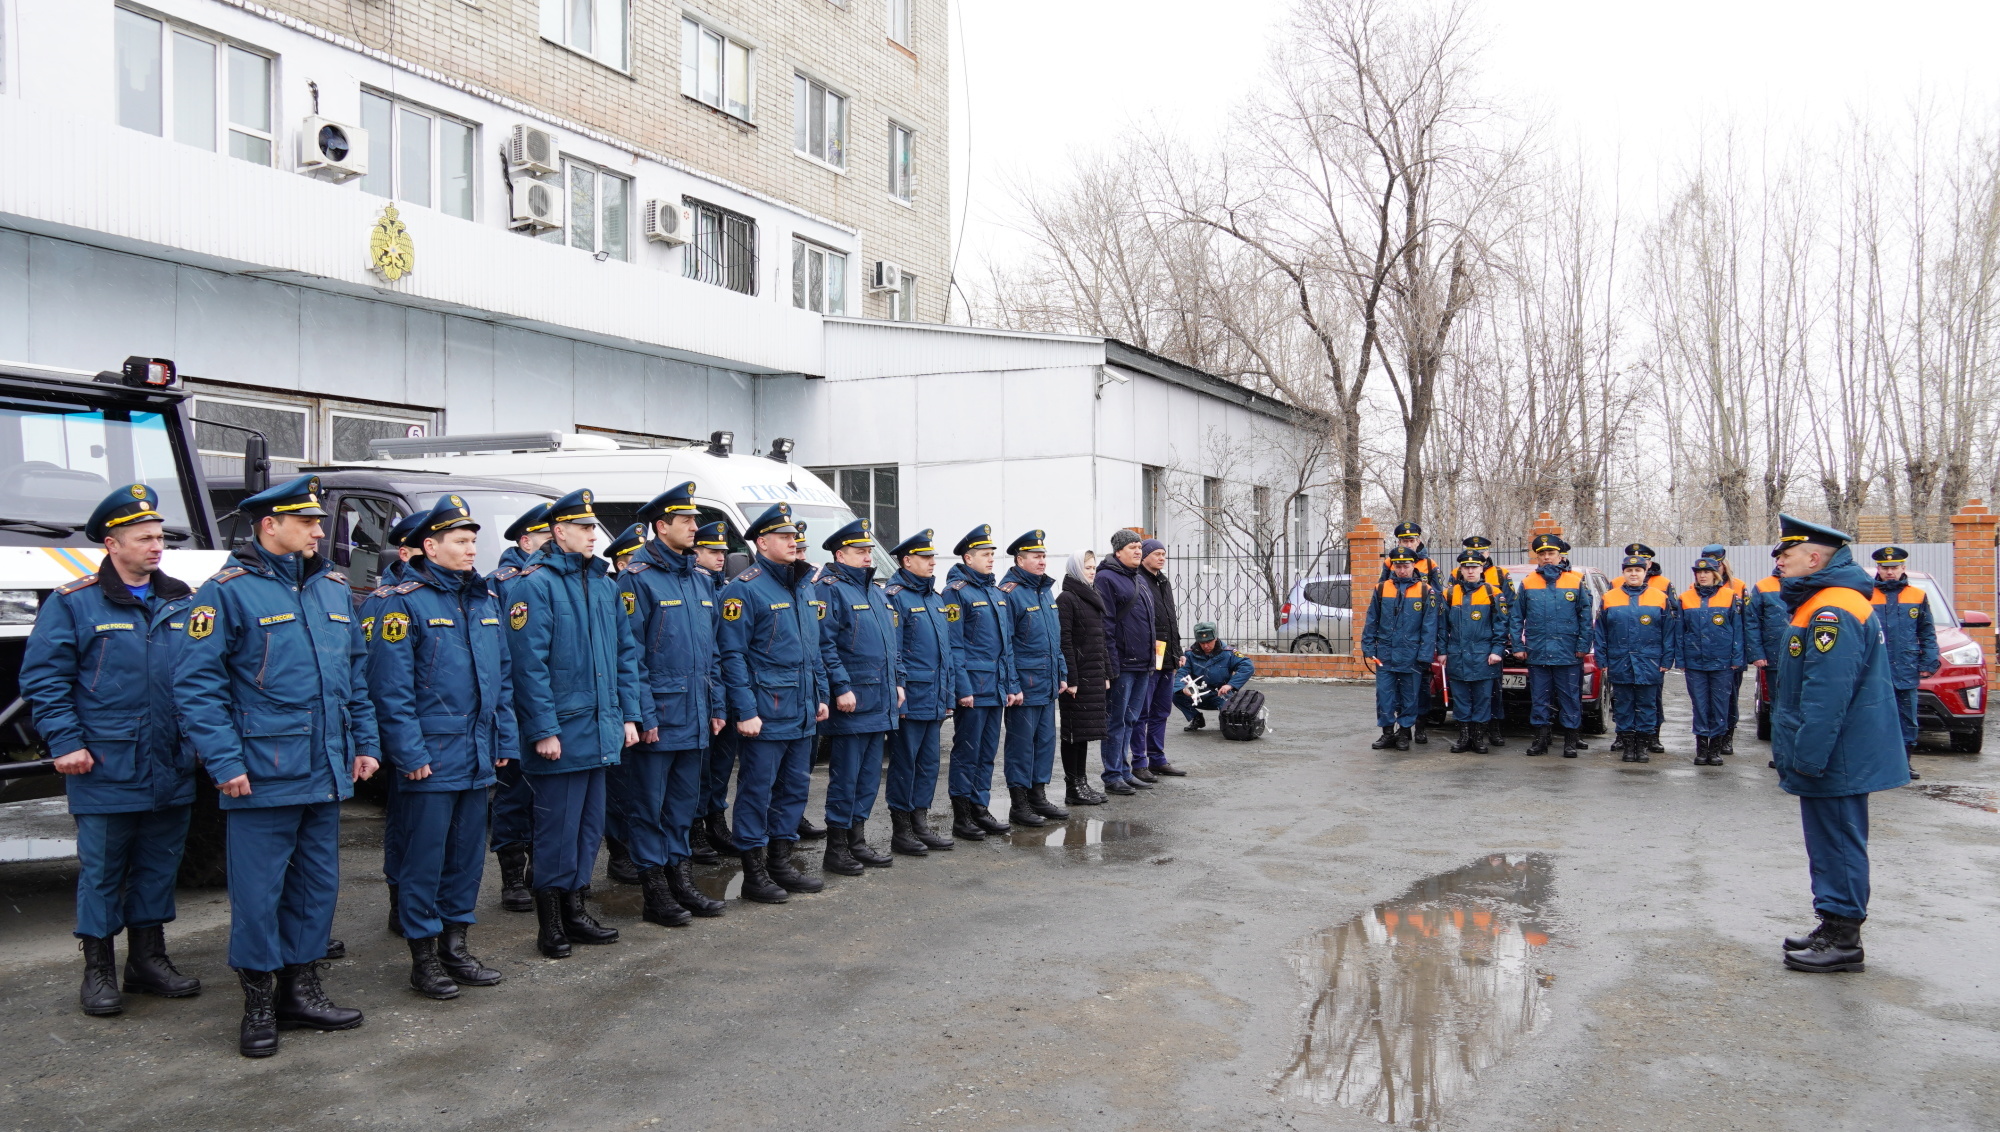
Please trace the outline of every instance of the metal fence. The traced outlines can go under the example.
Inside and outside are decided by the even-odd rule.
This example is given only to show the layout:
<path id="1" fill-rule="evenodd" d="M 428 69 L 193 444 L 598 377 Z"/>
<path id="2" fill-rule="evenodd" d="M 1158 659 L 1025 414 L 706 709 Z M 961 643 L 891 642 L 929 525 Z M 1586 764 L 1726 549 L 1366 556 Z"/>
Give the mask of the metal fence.
<path id="1" fill-rule="evenodd" d="M 1182 634 L 1190 640 L 1196 622 L 1215 621 L 1220 638 L 1240 650 L 1345 653 L 1351 649 L 1351 597 L 1347 549 L 1343 546 L 1314 554 L 1284 555 L 1216 555 L 1170 550 L 1167 573 L 1174 587 Z"/>
<path id="2" fill-rule="evenodd" d="M 1910 552 L 1909 570 L 1930 574 L 1942 583 L 1942 591 L 1948 595 L 1954 592 L 1955 573 L 1952 543 L 1925 544 L 1905 543 L 1900 545 Z M 1735 575 L 1751 583 L 1769 574 L 1771 569 L 1770 544 L 1729 545 L 1726 559 Z M 1655 547 L 1658 563 L 1667 577 L 1683 589 L 1692 582 L 1692 565 L 1700 555 L 1700 546 Z M 1568 556 L 1577 567 L 1595 567 L 1613 578 L 1617 575 L 1624 551 L 1621 547 L 1580 547 L 1572 549 Z M 1852 548 L 1856 561 L 1866 567 L 1870 563 L 1870 556 L 1882 543 L 1857 544 Z M 1517 561 L 1526 561 L 1525 553 Z"/>

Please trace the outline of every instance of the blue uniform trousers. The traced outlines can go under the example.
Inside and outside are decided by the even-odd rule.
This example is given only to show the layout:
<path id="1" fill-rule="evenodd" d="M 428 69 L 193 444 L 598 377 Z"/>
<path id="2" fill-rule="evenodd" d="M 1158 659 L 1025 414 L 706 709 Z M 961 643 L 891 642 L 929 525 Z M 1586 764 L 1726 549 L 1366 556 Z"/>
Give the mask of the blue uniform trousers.
<path id="1" fill-rule="evenodd" d="M 447 924 L 476 923 L 475 908 L 482 879 L 486 844 L 487 800 L 483 788 L 454 791 L 401 790 L 397 798 L 403 814 L 403 848 L 399 867 L 398 916 L 404 938 L 421 939 L 437 936 Z"/>
<path id="2" fill-rule="evenodd" d="M 1378 667 L 1375 676 L 1378 727 L 1410 727 L 1414 725 L 1418 713 L 1419 692 L 1426 674 L 1422 671 L 1394 671 Z"/>
<path id="3" fill-rule="evenodd" d="M 1004 774 L 1008 787 L 1026 789 L 1051 781 L 1057 742 L 1057 706 L 1052 702 L 1044 705 L 1026 705 L 1004 708 L 1005 746 Z"/>
<path id="4" fill-rule="evenodd" d="M 403 776 L 385 760 L 381 770 L 384 793 L 383 860 L 383 875 L 389 884 L 398 884 L 404 850 L 405 831 L 403 810 L 399 803 Z"/>
<path id="5" fill-rule="evenodd" d="M 508 765 L 496 768 L 497 782 L 492 792 L 490 824 L 490 848 L 497 849 L 510 844 L 529 844 L 532 839 L 532 791 L 524 780 L 526 776 L 519 759 L 511 759 Z"/>
<path id="6" fill-rule="evenodd" d="M 191 805 L 179 805 L 151 811 L 75 815 L 80 871 L 77 884 L 75 935 L 101 938 L 113 936 L 126 927 L 159 925 L 176 919 L 175 884 L 191 816 Z"/>
<path id="7" fill-rule="evenodd" d="M 1531 703 L 1530 722 L 1532 726 L 1559 725 L 1568 729 L 1580 729 L 1582 721 L 1581 700 L 1582 665 L 1578 663 L 1566 665 L 1528 665 L 1527 670 Z"/>
<path id="8" fill-rule="evenodd" d="M 1107 691 L 1107 733 L 1100 747 L 1103 768 L 1102 777 L 1106 783 L 1130 777 L 1129 746 L 1132 732 L 1137 726 L 1144 704 L 1143 693 L 1150 688 L 1151 672 L 1121 671 L 1116 675 Z"/>
<path id="9" fill-rule="evenodd" d="M 1904 744 L 1906 749 L 1916 747 L 1918 740 L 1918 715 L 1917 710 L 1919 689 L 1915 688 L 1908 689 L 1896 688 L 1895 693 Z"/>
<path id="10" fill-rule="evenodd" d="M 1459 722 L 1469 724 L 1490 722 L 1498 718 L 1497 703 L 1498 679 L 1468 680 L 1449 678 L 1450 708 L 1453 717 Z"/>
<path id="11" fill-rule="evenodd" d="M 1653 733 L 1659 730 L 1662 692 L 1662 684 L 1631 684 L 1619 683 L 1612 686 L 1612 705 L 1614 721 L 1620 733 Z"/>
<path id="12" fill-rule="evenodd" d="M 577 891 L 590 884 L 604 830 L 606 802 L 606 768 L 601 766 L 588 770 L 564 773 L 524 775 L 532 794 L 532 867 L 535 887 Z"/>
<path id="13" fill-rule="evenodd" d="M 829 736 L 829 779 L 826 793 L 825 820 L 829 825 L 850 828 L 869 819 L 880 788 L 886 733 L 838 734 Z"/>
<path id="14" fill-rule="evenodd" d="M 733 833 L 737 843 L 747 849 L 762 848 L 773 840 L 794 841 L 808 801 L 813 735 L 793 739 L 774 740 L 738 738 L 737 749 L 739 760 L 737 793 L 733 813 Z"/>
<path id="15" fill-rule="evenodd" d="M 1748 666 L 1730 669 L 1731 680 L 1728 704 L 1728 730 L 1734 730 L 1738 724 L 1738 702 L 1740 698 L 1740 690 L 1745 675 L 1748 670 Z"/>
<path id="16" fill-rule="evenodd" d="M 1001 741 L 1003 707 L 987 707 L 954 708 L 954 734 L 949 775 L 949 792 L 952 797 L 970 798 L 976 805 L 985 806 L 990 802 L 992 774 Z"/>
<path id="17" fill-rule="evenodd" d="M 702 769 L 707 756 L 707 748 L 668 752 L 642 751 L 628 747 L 619 766 L 611 770 L 607 785 L 607 824 L 614 836 L 625 843 L 638 869 L 675 864 L 689 856 L 689 832 L 700 798 Z"/>
<path id="18" fill-rule="evenodd" d="M 699 815 L 704 816 L 721 812 L 728 808 L 728 790 L 731 774 L 736 765 L 740 740 L 732 725 L 726 725 L 721 732 L 713 736 L 707 749 L 701 776 L 701 792 L 697 810 Z"/>
<path id="19" fill-rule="evenodd" d="M 1172 714 L 1174 680 L 1172 670 L 1141 673 L 1142 680 L 1135 695 L 1141 697 L 1140 709 L 1130 739 L 1130 763 L 1134 768 L 1168 766 L 1164 749 L 1167 722 Z"/>
<path id="20" fill-rule="evenodd" d="M 943 720 L 919 720 L 905 717 L 900 720 L 898 728 L 887 736 L 888 766 L 886 786 L 887 804 L 892 811 L 903 812 L 929 809 L 933 801 L 940 763 L 940 742 Z"/>
<path id="21" fill-rule="evenodd" d="M 328 947 L 339 884 L 339 803 L 331 802 L 225 810 L 231 922 L 228 965 L 239 970 L 270 971 L 323 958 Z"/>
<path id="22" fill-rule="evenodd" d="M 1725 733 L 1733 723 L 1732 698 L 1734 689 L 1740 678 L 1740 669 L 1706 670 L 1689 669 L 1685 671 L 1686 684 L 1692 707 L 1693 733 L 1701 737 L 1714 737 Z"/>
<path id="23" fill-rule="evenodd" d="M 1858 920 L 1865 918 L 1870 894 L 1869 865 L 1867 854 L 1868 818 L 1868 794 L 1799 798 L 1816 911 Z"/>

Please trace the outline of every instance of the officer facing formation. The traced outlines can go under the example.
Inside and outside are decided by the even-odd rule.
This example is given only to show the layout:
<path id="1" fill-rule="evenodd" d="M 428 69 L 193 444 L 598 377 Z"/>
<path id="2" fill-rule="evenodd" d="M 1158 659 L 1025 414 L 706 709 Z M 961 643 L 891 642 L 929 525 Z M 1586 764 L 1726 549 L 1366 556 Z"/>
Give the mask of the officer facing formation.
<path id="1" fill-rule="evenodd" d="M 1921 680 L 1937 672 L 1940 661 L 1935 626 L 1925 591 L 1906 578 L 1907 551 L 1894 545 L 1878 548 L 1872 556 L 1876 564 L 1874 586 L 1869 599 L 1881 615 L 1910 778 L 1919 778 L 1912 761 L 1918 738 L 1917 699 Z"/>
<path id="2" fill-rule="evenodd" d="M 1377 724 L 1382 730 L 1372 749 L 1410 750 L 1413 726 L 1421 709 L 1420 690 L 1436 651 L 1436 592 L 1416 571 L 1420 560 L 1413 549 L 1399 546 L 1388 555 L 1390 576 L 1380 583 L 1367 609 L 1361 644 L 1364 658 L 1376 665 Z"/>
<path id="3" fill-rule="evenodd" d="M 532 836 L 532 795 L 523 776 L 521 759 L 510 758 L 496 765 L 496 787 L 491 801 L 489 843 L 501 873 L 501 906 L 507 911 L 528 912 L 533 911 L 530 848 Z M 549 503 L 538 503 L 512 521 L 503 534 L 510 545 L 501 555 L 499 566 L 488 581 L 505 609 L 508 584 L 552 536 L 548 519 Z"/>
<path id="4" fill-rule="evenodd" d="M 1595 617 L 1593 640 L 1598 663 L 1611 684 L 1612 704 L 1618 732 L 1615 742 L 1623 762 L 1650 762 L 1649 748 L 1658 735 L 1664 674 L 1676 664 L 1679 619 L 1670 608 L 1665 590 L 1650 583 L 1648 571 L 1653 559 L 1632 553 L 1622 560 L 1622 584 L 1606 592 Z"/>
<path id="5" fill-rule="evenodd" d="M 1006 613 L 1015 675 L 1020 692 L 1019 703 L 1005 708 L 1005 777 L 1010 793 L 1010 822 L 1031 827 L 1045 825 L 1047 820 L 1067 820 L 1069 812 L 1047 798 L 1046 789 L 1052 777 L 1057 745 L 1057 697 L 1070 691 L 1062 649 L 1061 625 L 1054 597 L 1053 579 L 1048 576 L 1045 533 L 1038 529 L 1019 536 L 1006 549 L 1015 561 L 999 587 Z"/>
<path id="6" fill-rule="evenodd" d="M 953 850 L 955 842 L 930 827 L 928 811 L 933 802 L 939 769 L 941 725 L 956 707 L 973 707 L 972 687 L 954 649 L 946 605 L 936 590 L 934 531 L 928 528 L 899 543 L 891 552 L 899 568 L 885 588 L 885 597 L 894 607 L 900 633 L 898 653 L 903 665 L 905 698 L 895 727 L 887 736 L 888 763 L 886 795 L 892 818 L 892 850 L 917 857 L 933 850 Z"/>
<path id="7" fill-rule="evenodd" d="M 949 570 L 944 607 L 955 657 L 966 678 L 973 705 L 956 708 L 949 786 L 954 812 L 953 836 L 976 841 L 1012 828 L 992 815 L 989 806 L 993 766 L 1000 746 L 1003 709 L 1023 702 L 1013 662 L 1011 617 L 992 570 L 996 547 L 989 525 L 981 525 L 964 536 L 953 549 L 961 561 Z"/>
<path id="8" fill-rule="evenodd" d="M 1510 638 L 1515 654 L 1526 660 L 1534 737 L 1525 754 L 1536 757 L 1548 753 L 1554 726 L 1559 723 L 1564 730 L 1563 758 L 1575 758 L 1583 748 L 1579 732 L 1582 722 L 1581 697 L 1582 661 L 1592 649 L 1591 597 L 1581 573 L 1566 567 L 1564 558 L 1571 546 L 1558 535 L 1538 534 L 1530 547 L 1538 563 L 1518 587 L 1510 621 Z"/>
<path id="9" fill-rule="evenodd" d="M 1508 608 L 1503 592 L 1488 579 L 1493 569 L 1479 548 L 1469 547 L 1459 555 L 1455 577 L 1443 596 L 1438 619 L 1437 653 L 1444 663 L 1452 713 L 1459 723 L 1459 733 L 1451 752 L 1489 753 L 1489 726 L 1501 716 L 1497 688 L 1507 647 Z"/>

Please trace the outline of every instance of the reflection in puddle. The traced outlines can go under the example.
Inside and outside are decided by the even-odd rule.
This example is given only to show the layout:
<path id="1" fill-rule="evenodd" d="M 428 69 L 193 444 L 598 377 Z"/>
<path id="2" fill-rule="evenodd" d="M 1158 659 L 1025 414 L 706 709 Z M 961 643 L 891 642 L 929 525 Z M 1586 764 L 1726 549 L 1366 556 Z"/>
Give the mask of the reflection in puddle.
<path id="1" fill-rule="evenodd" d="M 1993 790 L 1969 786 L 1940 784 L 1924 784 L 1910 787 L 1915 791 L 1928 797 L 1990 812 L 2000 812 L 2000 795 Z"/>
<path id="2" fill-rule="evenodd" d="M 743 883 L 741 868 L 733 859 L 725 859 L 729 863 L 707 867 L 697 867 L 693 874 L 696 887 L 710 899 L 731 900 L 740 897 Z"/>
<path id="3" fill-rule="evenodd" d="M 0 862 L 12 862 L 59 859 L 77 856 L 77 842 L 73 839 L 37 838 L 22 838 L 0 839 Z"/>
<path id="4" fill-rule="evenodd" d="M 1548 856 L 1493 855 L 1460 869 L 1421 881 L 1398 898 L 1378 905 L 1344 925 L 1319 931 L 1297 944 L 1290 958 L 1308 986 L 1305 1026 L 1277 1088 L 1289 1095 L 1317 1102 L 1334 1101 L 1386 1123 L 1404 1123 L 1413 1129 L 1435 1129 L 1442 1106 L 1468 1088 L 1477 1075 L 1502 1059 L 1520 1037 L 1546 1021 L 1542 993 L 1554 977 L 1536 968 L 1536 959 L 1550 937 L 1539 921 L 1551 894 L 1552 872 Z"/>
<path id="5" fill-rule="evenodd" d="M 1091 846 L 1128 840 L 1146 834 L 1146 828 L 1136 823 L 1117 820 L 1108 821 L 1094 818 L 1072 818 L 1065 822 L 1052 822 L 1040 828 L 1016 827 L 1010 836 L 1011 843 L 1018 847 L 1069 847 Z"/>

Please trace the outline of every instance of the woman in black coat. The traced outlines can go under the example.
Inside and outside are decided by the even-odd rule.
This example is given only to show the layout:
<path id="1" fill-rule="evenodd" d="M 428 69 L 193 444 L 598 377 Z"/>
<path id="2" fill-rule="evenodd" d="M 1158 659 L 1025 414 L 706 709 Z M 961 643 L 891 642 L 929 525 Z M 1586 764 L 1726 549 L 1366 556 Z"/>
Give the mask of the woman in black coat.
<path id="1" fill-rule="evenodd" d="M 1057 601 L 1061 631 L 1061 646 L 1071 691 L 1059 697 L 1061 753 L 1066 781 L 1065 804 L 1092 805 L 1105 803 L 1107 797 L 1091 785 L 1087 767 L 1089 743 L 1107 738 L 1107 696 L 1111 675 L 1105 631 L 1105 609 L 1094 587 L 1095 552 L 1085 550 L 1072 553 Z"/>

